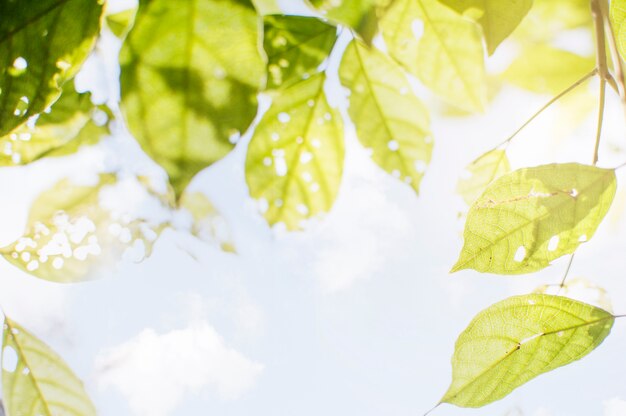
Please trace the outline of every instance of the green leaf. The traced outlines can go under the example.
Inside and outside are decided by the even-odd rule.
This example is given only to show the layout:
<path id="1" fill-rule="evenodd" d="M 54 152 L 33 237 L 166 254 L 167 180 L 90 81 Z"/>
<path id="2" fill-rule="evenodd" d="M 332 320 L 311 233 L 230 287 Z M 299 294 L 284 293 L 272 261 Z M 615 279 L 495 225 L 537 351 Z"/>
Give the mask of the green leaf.
<path id="1" fill-rule="evenodd" d="M 3 363 L 2 380 L 3 402 L 8 415 L 33 416 L 56 416 L 65 415 L 96 416 L 96 411 L 84 388 L 83 384 L 66 364 L 61 357 L 48 346 L 15 322 L 5 316 L 2 359 Z"/>
<path id="2" fill-rule="evenodd" d="M 386 171 L 411 185 L 415 191 L 419 193 L 419 186 L 425 170 L 431 159 L 433 145 L 430 130 L 430 123 L 428 111 L 414 94 L 401 68 L 379 51 L 368 47 L 355 40 L 347 48 L 340 66 L 339 73 L 342 84 L 351 90 L 349 113 L 356 127 L 358 138 L 365 147 L 371 149 L 374 161 Z"/>
<path id="3" fill-rule="evenodd" d="M 614 316 L 599 308 L 563 297 L 533 294 L 513 297 L 495 304 L 478 314 L 457 340 L 452 361 L 452 383 L 441 401 L 464 407 L 481 407 L 504 397 L 520 386 L 539 375 L 581 359 L 601 344 L 608 335 L 614 322 Z"/>
<path id="4" fill-rule="evenodd" d="M 555 95 L 567 88 L 593 69 L 595 65 L 595 57 L 585 57 L 547 45 L 532 44 L 526 47 L 503 74 L 505 80 L 521 88 L 534 92 Z"/>
<path id="5" fill-rule="evenodd" d="M 483 111 L 487 98 L 487 83 L 485 71 L 481 29 L 476 23 L 466 19 L 436 0 L 396 0 L 388 10 L 381 22 L 382 33 L 390 55 L 434 92 L 452 104 L 469 111 Z M 418 40 L 414 31 L 416 21 L 421 21 L 419 28 L 423 30 L 423 36 Z"/>
<path id="6" fill-rule="evenodd" d="M 121 39 L 125 38 L 125 37 L 133 26 L 137 11 L 137 8 L 134 7 L 132 8 L 115 13 L 106 15 L 106 22 L 108 27 L 115 36 Z"/>
<path id="7" fill-rule="evenodd" d="M 106 106 L 97 106 L 91 103 L 91 93 L 78 93 L 70 81 L 63 86 L 63 94 L 53 105 L 50 112 L 41 113 L 34 121 L 20 126 L 8 135 L 0 138 L 0 148 L 4 149 L 0 156 L 0 166 L 10 166 L 27 164 L 44 157 L 71 153 L 77 150 L 80 144 L 97 142 L 102 136 L 109 134 L 108 123 L 113 116 Z M 97 115 L 107 119 L 100 125 L 96 125 L 92 118 Z"/>
<path id="8" fill-rule="evenodd" d="M 470 209 L 464 231 L 464 245 L 459 259 L 452 271 L 471 268 L 480 272 L 503 274 L 519 274 L 537 271 L 549 265 L 552 260 L 575 251 L 580 244 L 591 238 L 610 207 L 616 191 L 615 170 L 571 163 L 547 165 L 518 170 L 498 179 L 490 185 Z"/>
<path id="9" fill-rule="evenodd" d="M 259 14 L 262 15 L 281 14 L 281 8 L 279 4 L 278 5 L 278 0 L 252 0 Z"/>
<path id="10" fill-rule="evenodd" d="M 117 182 L 116 175 L 102 174 L 95 185 L 78 185 L 67 179 L 58 182 L 55 186 L 39 195 L 32 205 L 24 235 L 12 244 L 2 249 L 2 255 L 9 261 L 26 272 L 43 279 L 60 283 L 70 283 L 83 281 L 99 277 L 118 262 L 128 247 L 134 244 L 142 244 L 147 258 L 155 241 L 162 229 L 162 225 L 155 227 L 140 219 L 128 219 L 106 208 L 100 201 L 101 191 Z"/>
<path id="11" fill-rule="evenodd" d="M 592 16 L 590 12 L 590 4 L 589 0 L 534 0 L 533 6 L 530 12 L 520 25 L 513 35 L 516 39 L 524 43 L 547 44 L 553 41 L 565 31 L 576 29 L 580 29 L 587 30 L 591 36 L 592 25 Z"/>
<path id="12" fill-rule="evenodd" d="M 610 17 L 619 52 L 623 59 L 626 59 L 626 0 L 612 0 L 610 3 Z"/>
<path id="13" fill-rule="evenodd" d="M 510 172 L 510 165 L 505 150 L 496 149 L 488 152 L 482 155 L 471 163 L 466 169 L 470 176 L 466 178 L 459 179 L 457 186 L 457 191 L 463 198 L 465 202 L 469 205 L 476 201 L 491 182 L 503 175 Z"/>
<path id="14" fill-rule="evenodd" d="M 191 193 L 185 193 L 181 198 L 180 207 L 190 213 L 193 220 L 189 230 L 191 234 L 203 241 L 211 243 L 217 242 L 222 250 L 233 253 L 236 251 L 228 225 L 222 216 L 212 203 L 203 193 L 195 192 Z"/>
<path id="15" fill-rule="evenodd" d="M 257 112 L 257 94 L 265 77 L 265 66 L 259 49 L 260 21 L 249 0 L 226 1 L 218 0 L 188 1 L 181 3 L 168 0 L 141 1 L 134 27 L 127 37 L 120 55 L 122 107 L 129 128 L 147 154 L 163 167 L 168 174 L 178 198 L 196 173 L 225 156 L 233 147 L 236 140 L 249 127 Z"/>
<path id="16" fill-rule="evenodd" d="M 2 65 L 0 71 L 0 136 L 6 135 L 29 118 L 47 109 L 61 95 L 61 87 L 66 81 L 74 76 L 92 49 L 100 29 L 100 20 L 103 10 L 103 1 L 65 0 L 44 0 L 29 2 L 3 0 L 1 8 L 3 17 L 0 21 L 0 61 Z"/>
<path id="17" fill-rule="evenodd" d="M 268 88 L 272 89 L 288 86 L 318 72 L 318 68 L 328 57 L 335 43 L 337 28 L 313 17 L 272 15 L 264 17 L 265 36 L 264 41 L 264 48 L 268 57 Z"/>
<path id="18" fill-rule="evenodd" d="M 343 169 L 344 151 L 343 130 L 340 115 L 329 106 L 323 89 L 325 78 L 323 72 L 274 94 L 272 105 L 257 127 L 249 145 L 246 162 L 246 179 L 252 197 L 262 200 L 264 215 L 271 226 L 281 222 L 290 230 L 300 229 L 304 220 L 330 210 L 338 193 Z"/>
<path id="19" fill-rule="evenodd" d="M 476 20 L 482 27 L 489 55 L 493 54 L 498 46 L 514 31 L 530 10 L 534 0 L 511 0 L 504 2 L 501 0 L 440 0 L 440 1 L 458 12 Z"/>

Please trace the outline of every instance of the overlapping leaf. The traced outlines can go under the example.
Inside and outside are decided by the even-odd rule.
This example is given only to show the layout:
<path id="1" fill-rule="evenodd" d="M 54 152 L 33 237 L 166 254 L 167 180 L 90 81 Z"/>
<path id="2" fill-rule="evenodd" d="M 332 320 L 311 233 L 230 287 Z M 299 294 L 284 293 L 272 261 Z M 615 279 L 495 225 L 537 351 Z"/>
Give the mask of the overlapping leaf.
<path id="1" fill-rule="evenodd" d="M 256 13 L 249 0 L 226 1 L 214 0 L 175 2 L 167 0 L 154 0 L 149 2 L 141 2 L 135 23 L 125 42 L 120 58 L 122 68 L 121 77 L 122 106 L 129 128 L 147 154 L 165 169 L 178 198 L 196 173 L 220 159 L 230 151 L 238 137 L 248 128 L 257 111 L 256 95 L 265 77 L 265 66 L 259 50 L 260 24 Z"/>
<path id="2" fill-rule="evenodd" d="M 463 198 L 466 203 L 470 205 L 476 201 L 491 182 L 503 175 L 510 172 L 510 165 L 505 150 L 496 149 L 488 152 L 482 155 L 471 163 L 466 169 L 469 177 L 459 179 L 457 186 L 457 191 Z"/>
<path id="3" fill-rule="evenodd" d="M 327 211 L 332 207 L 338 192 L 343 170 L 344 148 L 342 123 L 339 115 L 329 106 L 324 91 L 325 74 L 319 74 L 273 94 L 272 105 L 257 127 L 249 145 L 246 163 L 246 179 L 251 196 L 262 201 L 264 216 L 270 224 L 284 223 L 289 230 L 300 229 L 302 221 Z"/>
<path id="4" fill-rule="evenodd" d="M 501 0 L 439 0 L 444 4 L 461 13 L 476 20 L 482 27 L 489 54 L 493 54 L 498 46 L 514 31 L 529 11 L 533 3 L 533 0 L 511 0 L 504 2 Z"/>
<path id="5" fill-rule="evenodd" d="M 3 256 L 16 266 L 31 274 L 43 279 L 61 283 L 77 282 L 98 277 L 117 263 L 126 249 L 133 244 L 139 242 L 143 244 L 145 255 L 149 255 L 151 248 L 161 229 L 159 225 L 153 226 L 139 219 L 128 219 L 105 208 L 100 201 L 101 190 L 116 183 L 116 176 L 103 173 L 95 185 L 78 185 L 67 179 L 61 181 L 49 190 L 42 193 L 32 205 L 24 235 L 12 244 L 1 250 Z"/>
<path id="6" fill-rule="evenodd" d="M 103 9 L 103 1 L 66 0 L 42 0 L 34 2 L 10 1 L 1 2 L 0 14 L 4 16 L 0 20 L 0 75 L 0 136 L 6 135 L 29 118 L 47 109 L 60 96 L 62 85 L 69 79 L 74 76 L 92 49 L 100 29 L 100 22 Z"/>
<path id="7" fill-rule="evenodd" d="M 8 415 L 33 416 L 55 416 L 66 415 L 95 416 L 96 411 L 84 388 L 83 384 L 61 358 L 45 344 L 18 324 L 5 316 L 2 359 L 3 363 L 2 380 L 3 402 Z"/>
<path id="8" fill-rule="evenodd" d="M 502 177 L 492 183 L 470 209 L 464 231 L 464 244 L 457 264 L 453 267 L 453 271 L 470 268 L 478 271 L 502 274 L 517 274 L 537 271 L 549 265 L 552 260 L 575 251 L 578 246 L 591 238 L 610 207 L 616 191 L 616 179 L 614 170 L 570 163 L 548 165 L 518 170 Z"/>
<path id="9" fill-rule="evenodd" d="M 563 297 L 533 294 L 513 297 L 491 306 L 477 315 L 457 340 L 452 361 L 453 378 L 451 385 L 441 401 L 464 407 L 480 407 L 502 398 L 518 387 L 539 375 L 573 362 L 585 356 L 602 343 L 612 328 L 614 317 L 602 309 Z"/>
<path id="10" fill-rule="evenodd" d="M 366 43 L 370 44 L 374 36 L 378 30 L 378 17 L 392 0 L 343 0 L 338 2 L 334 0 L 310 0 L 313 6 L 325 16 L 331 20 L 354 29 Z"/>
<path id="11" fill-rule="evenodd" d="M 410 72 L 415 75 L 428 87 L 451 104 L 468 111 L 482 111 L 485 105 L 487 93 L 481 30 L 477 23 L 470 21 L 436 0 L 395 0 L 381 21 L 382 32 L 390 55 L 399 62 Z"/>
<path id="12" fill-rule="evenodd" d="M 265 34 L 264 39 L 264 46 L 268 59 L 268 88 L 286 87 L 318 72 L 318 68 L 322 62 L 328 58 L 336 39 L 336 28 L 316 18 L 297 16 L 272 15 L 264 17 Z"/>
<path id="13" fill-rule="evenodd" d="M 432 152 L 432 142 L 428 111 L 414 94 L 401 68 L 376 49 L 371 49 L 355 40 L 347 48 L 340 66 L 339 73 L 342 84 L 351 90 L 349 113 L 356 127 L 358 138 L 365 147 L 371 149 L 374 161 L 386 171 L 409 184 L 417 192 L 426 167 L 430 161 Z"/>

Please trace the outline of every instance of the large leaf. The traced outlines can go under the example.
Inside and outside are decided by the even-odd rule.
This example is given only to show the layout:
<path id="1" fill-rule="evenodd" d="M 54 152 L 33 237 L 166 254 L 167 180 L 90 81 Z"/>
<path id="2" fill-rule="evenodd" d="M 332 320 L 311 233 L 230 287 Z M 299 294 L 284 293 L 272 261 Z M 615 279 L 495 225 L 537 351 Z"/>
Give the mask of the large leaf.
<path id="1" fill-rule="evenodd" d="M 116 175 L 102 174 L 95 185 L 78 185 L 67 179 L 58 182 L 55 186 L 39 195 L 32 205 L 24 235 L 12 244 L 2 249 L 2 255 L 13 264 L 27 272 L 40 278 L 61 283 L 77 282 L 99 277 L 119 260 L 127 248 L 136 243 L 142 243 L 147 257 L 161 228 L 152 226 L 139 219 L 128 219 L 104 207 L 100 200 L 101 189 L 116 183 Z"/>
<path id="2" fill-rule="evenodd" d="M 401 68 L 376 49 L 370 49 L 355 39 L 347 48 L 340 66 L 339 73 L 342 84 L 351 90 L 349 113 L 356 127 L 358 138 L 364 146 L 371 149 L 374 161 L 385 170 L 409 184 L 417 192 L 426 167 L 430 161 L 432 152 L 432 142 L 428 112 L 413 92 Z"/>
<path id="3" fill-rule="evenodd" d="M 416 76 L 427 86 L 450 103 L 462 109 L 470 111 L 480 111 L 484 109 L 487 93 L 481 30 L 478 24 L 467 19 L 435 0 L 396 0 L 388 10 L 381 22 L 382 32 L 390 55 Z M 416 28 L 424 32 L 416 34 Z M 415 35 L 422 35 L 419 39 Z"/>
<path id="4" fill-rule="evenodd" d="M 539 375 L 580 359 L 599 346 L 610 332 L 615 318 L 610 313 L 590 305 L 559 296 L 533 294 L 513 297 L 500 302 L 479 313 L 457 340 L 452 361 L 452 383 L 441 401 L 464 407 L 480 407 L 502 398 L 518 387 Z"/>
<path id="5" fill-rule="evenodd" d="M 443 3 L 462 14 L 475 19 L 482 27 L 489 54 L 493 54 L 502 41 L 506 39 L 517 27 L 530 10 L 534 0 L 510 0 L 506 1 L 498 0 L 439 0 Z"/>
<path id="6" fill-rule="evenodd" d="M 0 5 L 0 74 L 0 136 L 6 135 L 29 118 L 47 109 L 60 96 L 62 85 L 76 73 L 93 47 L 100 28 L 100 21 L 103 10 L 103 1 L 65 0 L 42 0 L 30 2 L 1 0 Z"/>
<path id="7" fill-rule="evenodd" d="M 248 128 L 257 111 L 256 95 L 265 77 L 265 66 L 260 54 L 259 45 L 260 22 L 250 1 L 193 0 L 182 2 L 173 2 L 169 0 L 141 1 L 133 29 L 128 35 L 120 55 L 122 108 L 130 130 L 147 153 L 166 170 L 178 198 L 196 173 L 220 159 L 230 151 L 238 137 Z"/>
<path id="8" fill-rule="evenodd" d="M 265 33 L 264 38 L 264 48 L 268 57 L 268 88 L 276 88 L 288 86 L 318 72 L 318 68 L 329 55 L 335 42 L 337 28 L 314 17 L 271 15 L 264 18 Z"/>
<path id="9" fill-rule="evenodd" d="M 344 148 L 342 123 L 339 115 L 329 106 L 323 89 L 325 78 L 324 74 L 318 74 L 289 88 L 275 93 L 271 107 L 261 120 L 250 142 L 246 162 L 246 180 L 249 187 L 251 196 L 262 201 L 266 206 L 262 207 L 266 219 L 272 225 L 283 222 L 289 230 L 300 229 L 302 221 L 329 210 L 333 204 L 338 192 L 343 170 Z"/>
<path id="10" fill-rule="evenodd" d="M 37 119 L 20 126 L 11 133 L 0 138 L 0 148 L 4 149 L 0 156 L 0 166 L 8 166 L 26 164 L 47 156 L 59 155 L 61 153 L 68 154 L 77 149 L 82 142 L 96 142 L 104 135 L 109 133 L 108 124 L 113 114 L 104 106 L 97 106 L 92 103 L 89 93 L 78 93 L 70 81 L 63 88 L 63 94 L 53 105 L 50 112 L 41 113 Z M 102 118 L 97 125 L 93 120 L 94 116 Z M 73 142 L 73 146 L 66 145 Z"/>
<path id="11" fill-rule="evenodd" d="M 620 55 L 621 55 L 624 60 L 626 56 L 626 0 L 612 0 L 610 3 L 610 16 Z"/>
<path id="12" fill-rule="evenodd" d="M 616 191 L 615 170 L 569 163 L 548 165 L 518 170 L 502 177 L 492 183 L 470 209 L 464 231 L 464 245 L 459 259 L 452 271 L 470 268 L 482 272 L 502 274 L 516 274 L 533 272 L 548 266 L 552 260 L 575 251 L 578 246 L 591 238 L 610 207 Z"/>
<path id="13" fill-rule="evenodd" d="M 58 416 L 65 415 L 96 416 L 96 411 L 84 388 L 83 384 L 62 359 L 49 347 L 18 324 L 5 316 L 2 359 L 3 366 L 2 377 L 3 402 L 8 415 L 13 416 Z"/>
<path id="14" fill-rule="evenodd" d="M 463 198 L 466 203 L 470 205 L 480 196 L 490 183 L 502 175 L 510 172 L 510 165 L 505 150 L 496 149 L 488 152 L 482 155 L 471 163 L 466 169 L 470 177 L 462 178 L 458 181 L 457 187 L 457 191 Z"/>

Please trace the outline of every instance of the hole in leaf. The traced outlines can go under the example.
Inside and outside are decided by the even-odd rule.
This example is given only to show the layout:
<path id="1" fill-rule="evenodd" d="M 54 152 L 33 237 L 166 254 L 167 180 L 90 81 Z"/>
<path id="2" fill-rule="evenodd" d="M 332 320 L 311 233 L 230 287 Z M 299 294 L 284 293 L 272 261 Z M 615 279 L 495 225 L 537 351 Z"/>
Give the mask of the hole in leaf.
<path id="1" fill-rule="evenodd" d="M 526 250 L 524 246 L 520 246 L 517 250 L 514 256 L 514 260 L 517 262 L 522 262 L 524 259 L 526 255 Z"/>

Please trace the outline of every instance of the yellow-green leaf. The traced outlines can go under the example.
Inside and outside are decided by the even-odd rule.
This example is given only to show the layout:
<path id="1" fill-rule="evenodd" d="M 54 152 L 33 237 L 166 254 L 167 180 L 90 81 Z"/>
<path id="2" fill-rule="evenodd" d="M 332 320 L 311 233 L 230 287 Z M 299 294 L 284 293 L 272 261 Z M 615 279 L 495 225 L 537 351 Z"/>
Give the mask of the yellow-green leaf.
<path id="1" fill-rule="evenodd" d="M 39 195 L 32 205 L 24 235 L 12 244 L 1 249 L 2 255 L 10 262 L 28 273 L 43 279 L 61 283 L 69 283 L 82 281 L 99 277 L 117 263 L 127 248 L 136 243 L 143 244 L 145 256 L 149 255 L 152 245 L 162 229 L 160 225 L 155 227 L 139 219 L 129 219 L 106 208 L 100 201 L 100 196 L 103 189 L 116 183 L 117 178 L 110 174 L 101 174 L 96 185 L 78 185 L 67 179 L 58 182 L 55 186 Z"/>
<path id="2" fill-rule="evenodd" d="M 74 76 L 92 49 L 100 29 L 100 21 L 103 10 L 103 1 L 65 0 L 42 0 L 30 2 L 4 0 L 2 4 L 0 23 L 0 112 L 0 136 L 4 136 L 33 116 L 47 109 L 61 95 L 61 87 L 66 81 Z"/>
<path id="3" fill-rule="evenodd" d="M 331 20 L 354 29 L 366 43 L 370 44 L 378 29 L 378 21 L 379 15 L 392 0 L 344 0 L 340 1 L 332 0 L 310 0 L 313 6 L 325 16 Z"/>
<path id="4" fill-rule="evenodd" d="M 235 246 L 232 239 L 231 231 L 225 220 L 209 199 L 202 193 L 197 192 L 189 193 L 186 192 L 181 198 L 180 203 L 180 207 L 190 213 L 192 218 L 192 222 L 189 230 L 191 234 L 203 241 L 211 243 L 217 242 L 222 250 L 229 252 L 236 252 Z"/>
<path id="5" fill-rule="evenodd" d="M 277 0 L 252 0 L 259 14 L 263 15 L 280 14 L 281 12 L 281 8 Z"/>
<path id="6" fill-rule="evenodd" d="M 439 0 L 443 3 L 460 13 L 477 21 L 482 27 L 489 54 L 493 54 L 498 46 L 514 31 L 532 7 L 533 0 L 510 0 L 506 1 L 498 0 Z"/>
<path id="7" fill-rule="evenodd" d="M 371 149 L 374 161 L 386 171 L 409 184 L 417 193 L 425 170 L 431 159 L 433 145 L 431 136 L 429 115 L 427 110 L 413 92 L 401 68 L 376 49 L 370 49 L 355 39 L 347 48 L 340 66 L 339 73 L 342 84 L 351 90 L 349 113 L 356 127 L 358 138 L 365 147 Z"/>
<path id="8" fill-rule="evenodd" d="M 127 37 L 120 55 L 122 107 L 129 128 L 147 154 L 166 170 L 178 198 L 196 173 L 220 159 L 232 149 L 237 139 L 250 125 L 257 112 L 256 95 L 265 79 L 265 65 L 260 53 L 260 21 L 249 0 L 228 1 L 214 0 L 175 2 L 168 0 L 141 1 L 133 28 Z"/>
<path id="9" fill-rule="evenodd" d="M 114 35 L 121 39 L 123 39 L 128 33 L 132 27 L 137 12 L 137 8 L 134 7 L 132 8 L 115 13 L 106 15 L 106 22 L 108 27 Z"/>
<path id="10" fill-rule="evenodd" d="M 524 48 L 520 54 L 503 74 L 505 80 L 521 88 L 534 92 L 555 95 L 572 85 L 595 67 L 595 58 L 577 55 L 571 52 L 555 48 L 549 45 L 533 44 Z"/>
<path id="11" fill-rule="evenodd" d="M 535 272 L 549 265 L 552 260 L 575 251 L 579 245 L 591 238 L 610 207 L 616 191 L 615 170 L 570 163 L 548 165 L 518 170 L 501 177 L 491 184 L 469 210 L 464 233 L 464 244 L 458 261 L 452 270 L 472 269 L 482 272 L 502 274 L 517 274 Z"/>
<path id="12" fill-rule="evenodd" d="M 3 365 L 2 380 L 3 402 L 8 416 L 57 416 L 66 415 L 95 416 L 96 411 L 81 382 L 59 355 L 48 346 L 11 319 L 5 316 L 2 358 Z"/>
<path id="13" fill-rule="evenodd" d="M 469 177 L 459 179 L 457 186 L 457 191 L 463 198 L 465 202 L 469 205 L 476 201 L 491 182 L 503 175 L 510 172 L 510 165 L 505 150 L 496 149 L 488 152 L 482 155 L 471 163 L 466 169 Z"/>
<path id="14" fill-rule="evenodd" d="M 273 15 L 264 17 L 265 34 L 264 39 L 264 48 L 268 57 L 268 88 L 286 87 L 318 72 L 318 68 L 323 61 L 328 58 L 336 39 L 337 28 L 313 17 Z"/>
<path id="15" fill-rule="evenodd" d="M 321 73 L 274 94 L 272 105 L 257 127 L 249 145 L 246 162 L 246 179 L 252 197 L 261 200 L 263 213 L 270 225 L 284 223 L 289 230 L 301 229 L 302 221 L 330 210 L 337 195 L 342 176 L 344 155 L 343 126 L 340 117 L 328 104 L 324 91 L 325 75 Z"/>
<path id="16" fill-rule="evenodd" d="M 381 29 L 390 55 L 434 92 L 452 104 L 468 111 L 483 111 L 487 98 L 487 88 L 481 30 L 478 24 L 461 16 L 437 0 L 396 0 L 390 7 L 381 21 Z M 421 35 L 418 41 L 417 35 Z"/>
<path id="17" fill-rule="evenodd" d="M 452 383 L 441 401 L 464 407 L 481 407 L 504 397 L 520 386 L 539 375 L 581 359 L 601 344 L 611 331 L 615 319 L 610 313 L 590 305 L 559 296 L 533 294 L 512 297 L 491 306 L 477 315 L 457 340 L 452 361 Z"/>
<path id="18" fill-rule="evenodd" d="M 622 58 L 626 57 L 626 0 L 612 0 L 610 3 L 610 16 L 619 51 Z"/>

